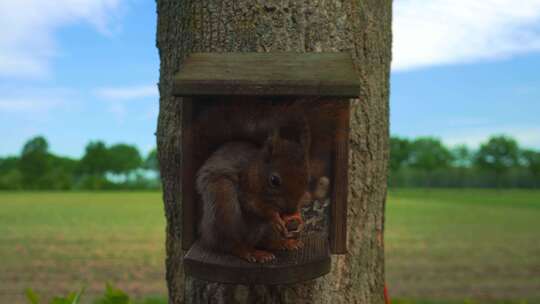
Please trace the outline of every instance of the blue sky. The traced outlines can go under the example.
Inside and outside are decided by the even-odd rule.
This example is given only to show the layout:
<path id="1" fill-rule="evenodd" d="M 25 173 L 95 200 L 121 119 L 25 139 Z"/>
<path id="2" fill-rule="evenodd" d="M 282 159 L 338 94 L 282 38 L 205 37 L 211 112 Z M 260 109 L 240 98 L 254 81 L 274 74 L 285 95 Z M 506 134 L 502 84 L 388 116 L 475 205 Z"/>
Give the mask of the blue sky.
<path id="1" fill-rule="evenodd" d="M 80 157 L 89 140 L 103 140 L 108 144 L 123 142 L 135 144 L 146 154 L 155 144 L 155 132 L 158 107 L 157 87 L 159 63 L 155 42 L 155 3 L 149 0 L 54 0 L 0 1 L 0 155 L 18 154 L 26 140 L 37 135 L 47 136 L 53 153 Z M 464 143 L 474 147 L 492 134 L 506 134 L 514 136 L 526 147 L 540 148 L 540 7 L 540 0 L 523 0 L 518 7 L 512 0 L 471 1 L 467 0 L 395 0 L 394 25 L 394 54 L 391 103 L 391 129 L 393 134 L 409 137 L 435 135 L 451 145 Z"/>

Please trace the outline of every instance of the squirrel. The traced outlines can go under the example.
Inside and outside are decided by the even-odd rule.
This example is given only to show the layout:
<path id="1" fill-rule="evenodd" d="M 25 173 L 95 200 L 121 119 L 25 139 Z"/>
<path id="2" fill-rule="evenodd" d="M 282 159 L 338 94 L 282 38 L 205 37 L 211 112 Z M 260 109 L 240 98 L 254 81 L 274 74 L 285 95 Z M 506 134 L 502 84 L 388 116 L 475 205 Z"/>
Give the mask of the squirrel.
<path id="1" fill-rule="evenodd" d="M 238 120 L 224 114 L 219 107 L 212 112 L 203 115 L 202 122 L 211 122 L 215 126 L 225 126 L 215 121 L 220 118 L 229 121 L 229 126 L 236 121 L 247 136 L 239 140 L 234 136 L 228 136 L 231 140 L 222 144 L 210 156 L 198 170 L 196 178 L 196 189 L 202 200 L 202 213 L 199 229 L 202 246 L 212 250 L 232 254 L 250 262 L 266 263 L 275 259 L 274 252 L 280 250 L 296 250 L 303 246 L 302 242 L 290 234 L 291 222 L 302 223 L 300 208 L 309 198 L 310 171 L 309 166 L 310 132 L 308 120 L 297 113 L 293 115 L 283 114 L 283 110 L 263 111 L 241 111 L 241 115 L 248 116 Z M 266 139 L 261 143 L 252 140 L 255 134 L 260 134 L 266 132 Z M 285 130 L 284 135 L 296 134 L 296 139 L 281 135 L 281 130 Z M 256 110 L 262 110 L 259 105 Z"/>

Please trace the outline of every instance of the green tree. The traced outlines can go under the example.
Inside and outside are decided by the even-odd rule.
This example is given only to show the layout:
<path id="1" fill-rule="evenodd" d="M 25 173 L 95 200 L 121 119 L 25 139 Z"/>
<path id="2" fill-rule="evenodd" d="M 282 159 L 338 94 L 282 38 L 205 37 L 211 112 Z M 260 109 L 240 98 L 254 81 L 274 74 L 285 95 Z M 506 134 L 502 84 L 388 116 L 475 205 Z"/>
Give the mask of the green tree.
<path id="1" fill-rule="evenodd" d="M 47 174 L 43 178 L 42 182 L 47 189 L 60 190 L 68 190 L 73 188 L 75 177 L 75 173 L 79 162 L 77 160 L 66 157 L 57 156 L 49 153 L 49 161 L 51 165 L 51 168 Z"/>
<path id="2" fill-rule="evenodd" d="M 65 172 L 69 175 L 73 175 L 76 171 L 77 168 L 79 164 L 79 160 L 67 157 L 59 156 L 53 154 L 49 154 L 50 160 L 52 167 L 60 169 Z"/>
<path id="3" fill-rule="evenodd" d="M 108 151 L 110 162 L 110 170 L 112 173 L 125 175 L 127 177 L 132 172 L 137 169 L 141 167 L 142 163 L 142 159 L 140 154 L 138 150 L 135 146 L 124 144 L 117 144 L 110 147 Z"/>
<path id="4" fill-rule="evenodd" d="M 535 180 L 535 184 L 537 187 L 540 183 L 540 152 L 532 150 L 525 150 L 523 151 L 522 152 L 522 157 L 524 161 L 525 165 L 529 171 L 533 176 Z"/>
<path id="5" fill-rule="evenodd" d="M 1 175 L 15 169 L 18 169 L 19 158 L 17 157 L 15 157 L 11 156 L 13 157 L 0 158 L 0 175 Z"/>
<path id="6" fill-rule="evenodd" d="M 20 158 L 19 167 L 22 177 L 23 187 L 32 189 L 41 188 L 46 188 L 47 185 L 44 185 L 40 183 L 44 176 L 50 171 L 51 167 L 50 159 L 48 151 L 49 146 L 46 139 L 42 136 L 38 136 L 27 141 L 24 146 Z"/>
<path id="7" fill-rule="evenodd" d="M 154 147 L 148 154 L 144 162 L 144 166 L 143 164 L 144 169 L 150 170 L 155 172 L 159 174 L 159 166 L 157 154 L 157 151 Z"/>
<path id="8" fill-rule="evenodd" d="M 509 169 L 518 165 L 519 161 L 519 147 L 516 141 L 510 137 L 502 135 L 490 137 L 488 141 L 482 144 L 476 154 L 474 161 L 476 165 L 480 168 L 491 172 L 495 175 L 497 187 L 500 187 L 501 183 L 501 179 L 504 174 L 508 172 Z"/>
<path id="9" fill-rule="evenodd" d="M 402 166 L 406 165 L 410 157 L 411 151 L 411 142 L 407 139 L 394 136 L 390 138 L 390 168 L 392 172 L 398 171 Z"/>
<path id="10" fill-rule="evenodd" d="M 84 175 L 93 175 L 102 177 L 106 172 L 111 170 L 111 163 L 108 150 L 104 143 L 100 141 L 94 141 L 96 142 L 91 142 L 86 146 L 85 153 L 82 159 L 81 159 L 78 171 Z"/>
<path id="11" fill-rule="evenodd" d="M 449 167 L 453 159 L 452 155 L 448 149 L 442 143 L 439 139 L 428 137 L 420 137 L 413 141 L 411 145 L 409 164 L 412 167 L 423 171 L 429 173 L 436 169 L 447 168 Z"/>
<path id="12" fill-rule="evenodd" d="M 452 157 L 454 166 L 460 168 L 467 168 L 471 166 L 472 162 L 473 154 L 469 148 L 465 145 L 458 145 L 451 150 Z"/>
<path id="13" fill-rule="evenodd" d="M 0 158 L 0 190 L 17 190 L 22 189 L 22 176 L 19 169 L 19 157 L 7 157 L 5 158 Z"/>

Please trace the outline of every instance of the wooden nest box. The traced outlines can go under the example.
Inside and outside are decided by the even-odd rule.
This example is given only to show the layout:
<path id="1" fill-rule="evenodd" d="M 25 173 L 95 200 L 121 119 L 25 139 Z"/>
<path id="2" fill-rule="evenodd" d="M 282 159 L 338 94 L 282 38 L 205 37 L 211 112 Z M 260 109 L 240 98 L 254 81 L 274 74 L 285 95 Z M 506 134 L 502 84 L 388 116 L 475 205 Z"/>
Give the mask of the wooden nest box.
<path id="1" fill-rule="evenodd" d="M 182 189 L 183 227 L 182 244 L 187 253 L 184 259 L 184 268 L 187 275 L 206 281 L 249 285 L 290 284 L 312 279 L 330 272 L 330 254 L 346 254 L 349 133 L 349 115 L 350 99 L 359 97 L 360 85 L 349 53 L 195 53 L 188 57 L 175 77 L 173 95 L 183 97 L 182 130 Z M 304 247 L 298 250 L 277 252 L 275 260 L 267 263 L 251 263 L 231 255 L 206 250 L 200 243 L 198 230 L 202 209 L 201 197 L 196 190 L 196 176 L 199 169 L 213 152 L 226 142 L 241 140 L 262 144 L 266 138 L 263 121 L 267 118 L 286 116 L 304 117 L 310 131 L 309 160 L 309 187 L 310 199 L 300 207 L 304 225 L 299 237 L 304 241 Z M 283 136 L 296 137 L 294 128 L 285 128 L 280 131 Z M 240 138 L 231 129 L 244 127 L 244 137 Z M 249 122 L 256 117 L 260 123 Z M 209 113 L 221 113 L 212 117 Z"/>

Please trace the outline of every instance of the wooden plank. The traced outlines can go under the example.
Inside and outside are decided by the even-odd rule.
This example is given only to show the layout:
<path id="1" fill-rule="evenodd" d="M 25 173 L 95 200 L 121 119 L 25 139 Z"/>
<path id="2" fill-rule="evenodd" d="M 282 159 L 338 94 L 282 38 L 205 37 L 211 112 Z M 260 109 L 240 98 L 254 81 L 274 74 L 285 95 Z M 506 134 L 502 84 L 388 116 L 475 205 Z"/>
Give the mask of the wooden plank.
<path id="1" fill-rule="evenodd" d="M 182 248 L 187 251 L 192 245 L 196 238 L 196 224 L 197 226 L 195 199 L 195 189 L 194 180 L 196 167 L 195 169 L 193 165 L 193 128 L 192 124 L 193 110 L 193 102 L 191 98 L 183 98 L 182 115 L 182 199 L 182 208 L 183 212 L 182 225 Z"/>
<path id="2" fill-rule="evenodd" d="M 329 272 L 331 261 L 327 238 L 322 234 L 312 234 L 302 239 L 306 245 L 301 249 L 287 252 L 283 251 L 276 252 L 276 260 L 265 264 L 251 263 L 231 255 L 212 252 L 205 249 L 197 241 L 184 257 L 184 269 L 186 274 L 195 278 L 206 281 L 235 284 L 258 285 L 292 284 L 317 278 Z"/>
<path id="3" fill-rule="evenodd" d="M 346 53 L 282 53 L 195 53 L 186 59 L 181 70 L 175 77 L 173 93 L 178 96 L 209 95 L 246 95 L 269 96 L 311 96 L 358 97 L 360 85 L 350 54 Z"/>
<path id="4" fill-rule="evenodd" d="M 349 187 L 348 182 L 348 174 L 349 138 L 350 126 L 349 128 L 350 110 L 350 100 L 338 107 L 338 112 L 336 124 L 335 145 L 334 172 L 334 187 L 331 211 L 330 236 L 330 249 L 333 254 L 347 254 L 347 211 L 348 191 Z"/>

